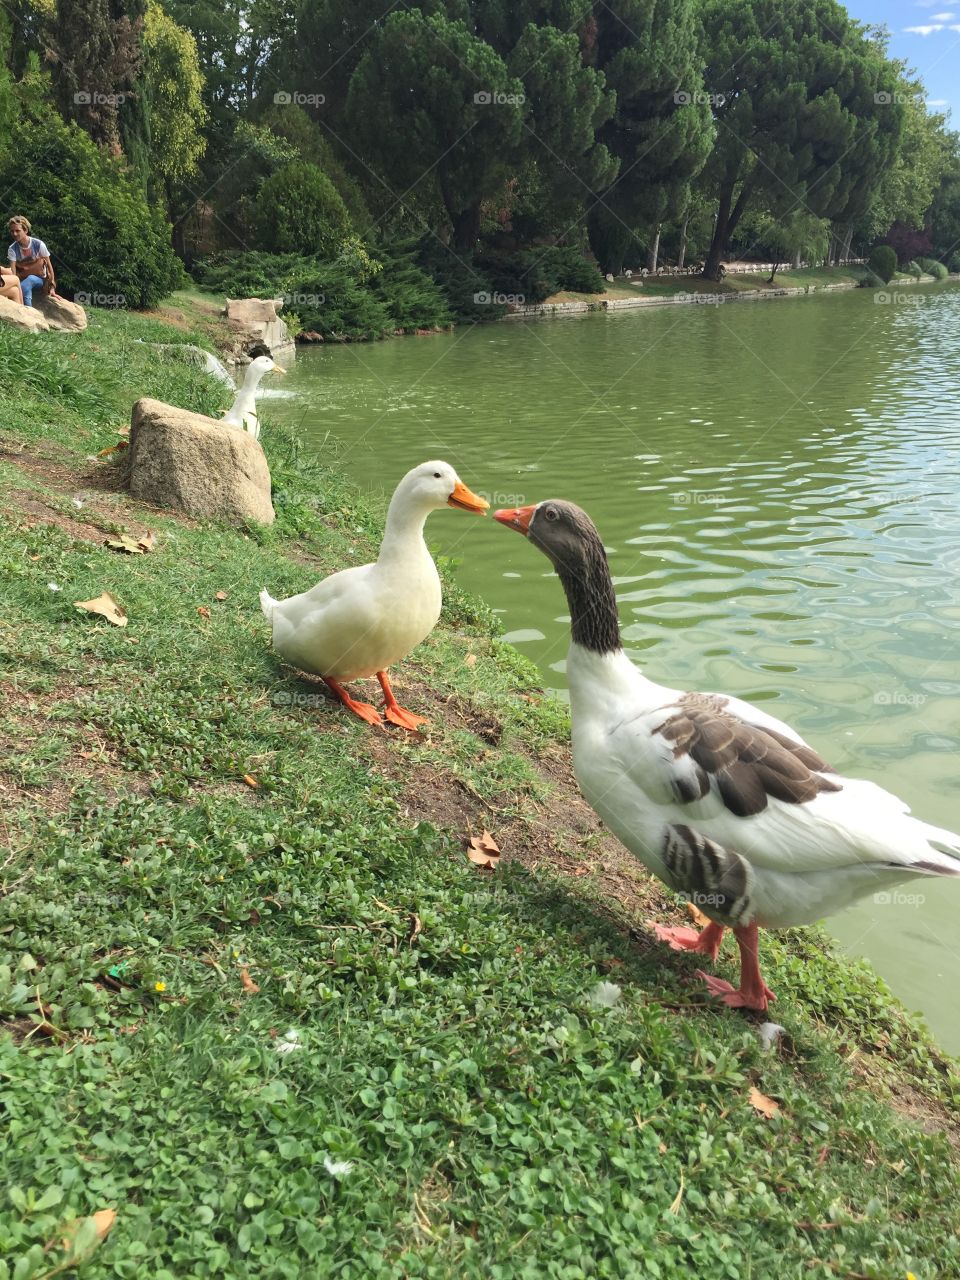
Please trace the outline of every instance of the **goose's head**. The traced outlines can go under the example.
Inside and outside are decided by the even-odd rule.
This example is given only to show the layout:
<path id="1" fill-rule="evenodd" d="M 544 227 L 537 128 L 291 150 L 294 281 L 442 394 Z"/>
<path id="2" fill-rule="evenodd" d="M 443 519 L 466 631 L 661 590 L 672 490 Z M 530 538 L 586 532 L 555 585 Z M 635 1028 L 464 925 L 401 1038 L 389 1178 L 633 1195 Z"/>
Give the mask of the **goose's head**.
<path id="1" fill-rule="evenodd" d="M 453 468 L 443 461 L 430 461 L 413 469 L 401 480 L 395 495 L 398 500 L 413 507 L 429 511 L 449 505 L 474 513 L 482 514 L 489 508 L 489 503 L 464 485 Z"/>
<path id="2" fill-rule="evenodd" d="M 245 386 L 257 386 L 264 375 L 270 372 L 284 374 L 285 370 L 274 362 L 270 355 L 260 355 L 251 361 L 247 369 L 244 379 Z"/>
<path id="3" fill-rule="evenodd" d="M 599 558 L 605 560 L 603 545 L 595 526 L 587 513 L 574 504 L 560 499 L 548 499 L 532 505 L 510 509 L 500 509 L 494 512 L 494 518 L 501 523 L 522 533 L 551 560 L 558 572 L 565 570 L 572 572 L 587 568 Z"/>
<path id="4" fill-rule="evenodd" d="M 602 540 L 590 517 L 575 504 L 559 499 L 549 499 L 533 505 L 494 511 L 494 518 L 501 523 L 522 533 L 551 560 L 563 585 L 570 609 L 572 637 L 575 643 L 601 654 L 619 651 L 620 643 L 616 597 Z"/>

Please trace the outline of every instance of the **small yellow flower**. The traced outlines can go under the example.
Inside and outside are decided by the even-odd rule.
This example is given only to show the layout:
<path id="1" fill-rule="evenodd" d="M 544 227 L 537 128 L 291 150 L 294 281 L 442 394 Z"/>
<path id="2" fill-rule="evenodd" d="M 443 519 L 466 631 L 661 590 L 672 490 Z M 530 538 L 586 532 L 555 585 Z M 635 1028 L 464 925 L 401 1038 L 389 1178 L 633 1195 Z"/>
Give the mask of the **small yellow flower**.
<path id="1" fill-rule="evenodd" d="M 166 985 L 163 981 L 159 981 L 154 984 L 154 990 L 159 993 L 163 993 L 166 989 Z"/>
<path id="2" fill-rule="evenodd" d="M 917 1280 L 916 1275 L 911 1271 L 906 1272 L 906 1280 Z"/>

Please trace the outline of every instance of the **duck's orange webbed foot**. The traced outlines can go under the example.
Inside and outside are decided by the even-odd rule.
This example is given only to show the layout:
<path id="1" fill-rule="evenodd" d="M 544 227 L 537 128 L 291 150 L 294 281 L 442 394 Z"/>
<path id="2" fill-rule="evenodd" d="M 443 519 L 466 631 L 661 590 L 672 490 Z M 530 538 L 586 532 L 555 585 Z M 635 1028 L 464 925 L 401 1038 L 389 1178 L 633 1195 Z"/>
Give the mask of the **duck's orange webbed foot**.
<path id="1" fill-rule="evenodd" d="M 393 692 L 386 671 L 379 671 L 377 676 L 382 688 L 385 700 L 384 715 L 389 722 L 412 731 L 418 730 L 419 726 L 428 722 L 426 717 L 419 716 L 400 706 Z"/>
<path id="2" fill-rule="evenodd" d="M 357 701 L 349 693 L 339 682 L 331 678 L 323 677 L 324 681 L 345 707 L 359 717 L 372 725 L 381 726 L 382 720 L 379 712 L 373 705 Z"/>
<path id="3" fill-rule="evenodd" d="M 673 950 L 685 950 L 709 956 L 712 963 L 716 963 L 724 932 L 724 926 L 711 922 L 701 931 L 686 926 L 670 927 L 661 925 L 655 922 L 650 922 L 657 939 L 668 944 Z"/>

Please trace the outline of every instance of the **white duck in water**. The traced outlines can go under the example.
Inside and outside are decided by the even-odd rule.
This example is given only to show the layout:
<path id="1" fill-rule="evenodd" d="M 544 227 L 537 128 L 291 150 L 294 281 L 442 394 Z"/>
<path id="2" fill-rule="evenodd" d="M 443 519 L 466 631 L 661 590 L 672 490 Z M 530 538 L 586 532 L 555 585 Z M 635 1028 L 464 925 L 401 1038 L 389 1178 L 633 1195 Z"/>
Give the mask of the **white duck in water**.
<path id="1" fill-rule="evenodd" d="M 741 951 L 740 989 L 698 970 L 711 992 L 732 1006 L 764 1010 L 773 995 L 761 977 L 758 960 L 758 926 L 776 928 L 811 923 L 862 898 L 917 876 L 960 876 L 960 836 L 910 817 L 907 805 L 873 783 L 839 776 L 790 727 L 746 702 L 716 694 L 685 693 L 653 684 L 633 665 L 621 647 L 615 594 L 602 542 L 587 514 L 569 502 L 549 499 L 536 505 L 494 512 L 495 519 L 525 534 L 553 562 L 567 595 L 573 632 L 567 667 L 570 688 L 574 771 L 585 798 L 626 847 L 669 887 L 695 903 L 712 922 L 702 930 L 655 926 L 658 937 L 675 948 L 698 952 L 716 960 L 725 927 L 732 927 Z"/>
<path id="2" fill-rule="evenodd" d="M 429 513 L 447 505 L 482 514 L 490 505 L 465 486 L 447 463 L 426 462 L 407 473 L 396 488 L 389 506 L 384 534 L 377 562 L 337 572 L 304 593 L 276 602 L 265 590 L 259 595 L 263 612 L 272 625 L 274 647 L 284 661 L 299 669 L 320 676 L 347 708 L 371 724 L 381 724 L 380 713 L 371 705 L 354 700 L 340 682 L 376 675 L 384 692 L 386 720 L 411 730 L 426 721 L 399 706 L 389 683 L 386 669 L 402 659 L 432 631 L 439 617 L 442 603 L 440 578 L 422 535 Z"/>
<path id="3" fill-rule="evenodd" d="M 223 424 L 247 431 L 259 440 L 260 432 L 255 400 L 257 388 L 264 375 L 270 372 L 284 374 L 285 370 L 276 364 L 270 355 L 259 355 L 248 365 L 243 382 L 231 406 L 222 419 Z"/>

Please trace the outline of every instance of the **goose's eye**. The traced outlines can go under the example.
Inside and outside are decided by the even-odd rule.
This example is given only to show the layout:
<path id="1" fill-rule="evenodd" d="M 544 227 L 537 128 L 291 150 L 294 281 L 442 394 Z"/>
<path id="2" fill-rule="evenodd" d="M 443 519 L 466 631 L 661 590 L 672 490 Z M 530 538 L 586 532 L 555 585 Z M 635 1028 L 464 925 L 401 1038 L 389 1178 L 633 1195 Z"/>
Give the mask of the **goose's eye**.
<path id="1" fill-rule="evenodd" d="M 558 518 L 558 512 L 553 507 L 547 507 L 544 513 L 545 517 L 549 522 L 555 522 Z"/>

